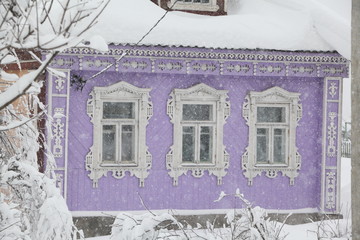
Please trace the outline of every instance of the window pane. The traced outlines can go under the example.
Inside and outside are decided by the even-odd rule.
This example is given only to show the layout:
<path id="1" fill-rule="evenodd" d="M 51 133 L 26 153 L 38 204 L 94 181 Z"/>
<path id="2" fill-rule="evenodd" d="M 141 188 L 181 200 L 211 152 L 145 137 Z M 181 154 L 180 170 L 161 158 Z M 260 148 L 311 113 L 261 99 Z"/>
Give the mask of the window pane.
<path id="1" fill-rule="evenodd" d="M 135 143 L 134 125 L 124 125 L 122 126 L 121 139 L 121 161 L 134 161 L 134 145 L 135 147 L 134 141 Z"/>
<path id="2" fill-rule="evenodd" d="M 200 2 L 205 3 L 209 3 L 209 0 L 203 0 Z"/>
<path id="3" fill-rule="evenodd" d="M 104 102 L 103 105 L 103 118 L 106 119 L 134 119 L 135 114 L 134 113 L 134 103 L 132 102 Z"/>
<path id="4" fill-rule="evenodd" d="M 285 107 L 257 107 L 257 122 L 285 122 L 286 120 L 286 112 Z"/>
<path id="5" fill-rule="evenodd" d="M 209 126 L 202 126 L 200 132 L 200 162 L 211 162 L 212 160 L 212 143 L 213 137 L 212 130 L 213 128 Z"/>
<path id="6" fill-rule="evenodd" d="M 115 163 L 116 153 L 116 141 L 115 137 L 116 131 L 116 126 L 114 125 L 103 125 L 102 144 L 102 160 L 105 161 L 114 161 Z"/>
<path id="7" fill-rule="evenodd" d="M 194 162 L 195 146 L 195 128 L 191 126 L 184 126 L 183 129 L 182 151 L 182 161 L 185 162 Z"/>
<path id="8" fill-rule="evenodd" d="M 285 163 L 286 146 L 286 129 L 274 129 L 274 163 Z"/>
<path id="9" fill-rule="evenodd" d="M 268 163 L 269 161 L 269 137 L 269 129 L 265 128 L 258 128 L 257 131 L 257 141 L 256 150 L 257 154 L 256 162 L 261 163 Z"/>
<path id="10" fill-rule="evenodd" d="M 213 106 L 211 105 L 190 104 L 183 104 L 183 120 L 192 121 L 211 121 L 213 118 Z"/>

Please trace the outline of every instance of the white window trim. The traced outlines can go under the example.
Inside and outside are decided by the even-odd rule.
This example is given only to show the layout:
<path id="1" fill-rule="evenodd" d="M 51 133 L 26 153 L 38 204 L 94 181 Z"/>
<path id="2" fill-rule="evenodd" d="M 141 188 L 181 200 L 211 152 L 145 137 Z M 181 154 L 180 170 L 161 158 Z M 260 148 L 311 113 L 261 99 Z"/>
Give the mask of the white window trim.
<path id="1" fill-rule="evenodd" d="M 182 10 L 201 11 L 206 11 L 215 12 L 219 10 L 219 6 L 217 4 L 217 0 L 209 0 L 209 3 L 202 3 L 186 2 L 174 0 L 170 0 L 169 2 L 168 0 L 168 7 L 173 9 L 174 10 Z"/>
<path id="2" fill-rule="evenodd" d="M 93 187 L 98 187 L 98 181 L 102 176 L 106 176 L 108 172 L 112 172 L 112 176 L 118 179 L 125 177 L 125 172 L 129 172 L 131 176 L 136 176 L 139 180 L 139 186 L 143 188 L 145 179 L 149 174 L 149 170 L 152 164 L 152 158 L 146 145 L 146 127 L 150 118 L 152 117 L 153 111 L 149 93 L 152 89 L 143 88 L 139 88 L 125 82 L 119 82 L 107 87 L 94 87 L 93 91 L 90 94 L 91 98 L 87 102 L 87 112 L 93 124 L 93 144 L 89 152 L 86 157 L 86 170 L 90 172 L 89 177 L 93 182 Z M 135 102 L 135 119 L 130 121 L 135 122 L 135 163 L 113 164 L 103 163 L 101 158 L 102 152 L 102 126 L 105 119 L 102 119 L 103 109 L 103 102 Z M 118 122 L 129 122 L 129 120 L 117 120 L 105 120 L 108 122 L 113 122 L 117 124 L 122 124 Z"/>
<path id="3" fill-rule="evenodd" d="M 173 138 L 173 144 L 166 157 L 166 165 L 170 175 L 173 179 L 173 185 L 178 186 L 178 177 L 186 173 L 190 170 L 195 178 L 199 178 L 203 176 L 205 171 L 217 176 L 217 183 L 218 185 L 222 184 L 222 178 L 227 174 L 227 170 L 229 166 L 229 156 L 223 144 L 223 127 L 230 113 L 230 102 L 225 100 L 229 97 L 226 90 L 217 90 L 202 83 L 186 89 L 175 89 L 173 90 L 167 103 L 167 113 L 171 121 L 174 125 Z M 182 126 L 187 124 L 182 124 L 182 108 L 183 104 L 213 104 L 214 107 L 213 112 L 215 123 L 210 123 L 215 127 L 214 131 L 213 146 L 213 156 L 212 163 L 182 163 Z"/>
<path id="4" fill-rule="evenodd" d="M 302 105 L 300 102 L 300 93 L 289 92 L 279 87 L 273 87 L 262 92 L 258 92 L 252 91 L 247 95 L 243 104 L 243 115 L 249 128 L 249 145 L 242 157 L 242 166 L 243 172 L 248 181 L 248 185 L 253 185 L 253 178 L 259 175 L 263 172 L 266 172 L 266 177 L 273 178 L 277 177 L 278 172 L 282 172 L 282 175 L 290 178 L 290 185 L 294 185 L 294 179 L 298 176 L 301 165 L 301 155 L 297 152 L 296 141 L 296 129 L 298 122 L 302 116 Z M 286 106 L 287 121 L 284 125 L 288 129 L 286 145 L 287 152 L 286 159 L 286 164 L 257 164 L 256 159 L 256 140 L 257 134 L 256 130 L 257 120 L 257 107 L 260 106 L 281 106 L 279 107 Z M 272 124 L 267 123 L 266 123 L 260 125 L 270 125 Z"/>

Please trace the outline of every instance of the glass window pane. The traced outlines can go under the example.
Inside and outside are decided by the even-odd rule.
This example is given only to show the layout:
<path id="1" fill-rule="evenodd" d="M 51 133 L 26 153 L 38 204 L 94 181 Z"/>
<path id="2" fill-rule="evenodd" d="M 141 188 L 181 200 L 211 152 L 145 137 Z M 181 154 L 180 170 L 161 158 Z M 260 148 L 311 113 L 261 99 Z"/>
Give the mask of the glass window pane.
<path id="1" fill-rule="evenodd" d="M 202 126 L 200 132 L 200 162 L 211 162 L 212 160 L 212 141 L 213 135 L 212 133 L 213 127 L 209 126 Z"/>
<path id="2" fill-rule="evenodd" d="M 209 0 L 203 0 L 200 2 L 205 3 L 209 3 Z"/>
<path id="3" fill-rule="evenodd" d="M 191 126 L 185 126 L 183 127 L 182 150 L 182 161 L 185 162 L 194 162 L 195 148 L 195 127 Z"/>
<path id="4" fill-rule="evenodd" d="M 134 125 L 124 125 L 122 126 L 121 139 L 121 161 L 134 161 L 134 154 L 135 140 L 135 136 L 134 129 L 135 129 Z"/>
<path id="5" fill-rule="evenodd" d="M 256 162 L 259 163 L 269 163 L 269 129 L 265 128 L 258 128 L 257 131 L 257 135 L 256 154 Z"/>
<path id="6" fill-rule="evenodd" d="M 213 120 L 213 107 L 212 105 L 194 104 L 183 104 L 183 120 L 188 121 L 209 121 Z"/>
<path id="7" fill-rule="evenodd" d="M 286 111 L 285 107 L 257 107 L 257 122 L 286 122 Z"/>
<path id="8" fill-rule="evenodd" d="M 286 145 L 286 129 L 274 129 L 274 150 L 273 148 L 274 154 L 274 163 L 286 163 Z"/>
<path id="9" fill-rule="evenodd" d="M 103 125 L 102 142 L 102 160 L 105 161 L 114 161 L 115 163 L 116 153 L 116 135 L 115 137 L 116 131 L 116 126 L 114 125 Z"/>
<path id="10" fill-rule="evenodd" d="M 135 118 L 134 107 L 134 103 L 132 102 L 104 102 L 103 105 L 103 118 L 106 119 L 133 119 Z"/>

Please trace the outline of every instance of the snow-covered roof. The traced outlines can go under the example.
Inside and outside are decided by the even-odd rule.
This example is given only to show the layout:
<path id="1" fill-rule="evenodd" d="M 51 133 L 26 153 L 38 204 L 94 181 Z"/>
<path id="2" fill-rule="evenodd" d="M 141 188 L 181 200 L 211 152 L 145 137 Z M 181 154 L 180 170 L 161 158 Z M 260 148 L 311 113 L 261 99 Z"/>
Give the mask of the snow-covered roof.
<path id="1" fill-rule="evenodd" d="M 350 60 L 350 42 L 351 36 L 350 32 L 351 0 L 228 0 L 228 16 L 206 16 L 174 11 L 168 13 L 165 17 L 140 44 L 149 45 L 188 46 L 195 47 L 220 48 L 290 50 L 331 51 L 335 50 Z M 98 24 L 91 30 L 91 34 L 101 35 L 109 43 L 136 44 L 154 25 L 167 12 L 148 0 L 111 0 L 101 17 Z"/>

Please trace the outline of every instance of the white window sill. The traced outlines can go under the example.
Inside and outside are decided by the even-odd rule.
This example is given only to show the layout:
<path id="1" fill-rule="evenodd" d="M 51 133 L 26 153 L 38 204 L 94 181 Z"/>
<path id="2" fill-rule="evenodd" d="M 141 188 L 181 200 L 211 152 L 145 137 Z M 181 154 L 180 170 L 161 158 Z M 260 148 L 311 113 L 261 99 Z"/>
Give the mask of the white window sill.
<path id="1" fill-rule="evenodd" d="M 120 167 L 118 166 L 125 167 L 134 167 L 139 166 L 136 163 L 132 162 L 126 162 L 124 163 L 103 163 L 99 166 L 104 167 Z"/>
<path id="2" fill-rule="evenodd" d="M 211 163 L 205 164 L 207 163 L 201 163 L 197 164 L 193 163 L 183 163 L 182 162 L 181 167 L 190 167 L 188 168 L 195 167 L 208 167 L 215 166 L 215 164 Z"/>
<path id="3" fill-rule="evenodd" d="M 271 167 L 276 168 L 280 167 L 285 168 L 289 166 L 286 164 L 255 164 L 255 167 L 268 167 L 266 168 Z"/>

